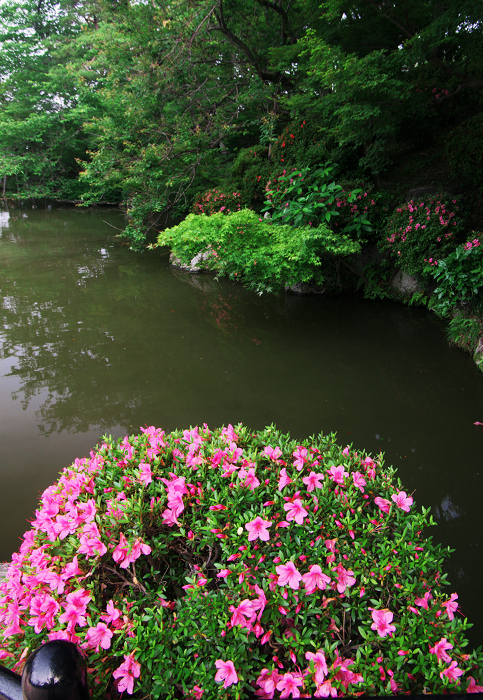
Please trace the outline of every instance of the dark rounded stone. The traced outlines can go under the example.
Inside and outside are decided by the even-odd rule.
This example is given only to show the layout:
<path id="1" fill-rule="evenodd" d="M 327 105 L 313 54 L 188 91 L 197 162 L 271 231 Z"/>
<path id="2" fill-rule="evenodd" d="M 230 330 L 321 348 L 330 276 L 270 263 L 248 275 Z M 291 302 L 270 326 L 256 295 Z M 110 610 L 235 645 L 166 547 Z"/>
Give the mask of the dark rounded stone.
<path id="1" fill-rule="evenodd" d="M 47 643 L 35 650 L 26 662 L 22 676 L 22 689 L 25 700 L 88 700 L 89 696 L 87 684 L 86 664 L 82 655 L 77 647 L 73 643 L 61 640 L 54 640 Z"/>

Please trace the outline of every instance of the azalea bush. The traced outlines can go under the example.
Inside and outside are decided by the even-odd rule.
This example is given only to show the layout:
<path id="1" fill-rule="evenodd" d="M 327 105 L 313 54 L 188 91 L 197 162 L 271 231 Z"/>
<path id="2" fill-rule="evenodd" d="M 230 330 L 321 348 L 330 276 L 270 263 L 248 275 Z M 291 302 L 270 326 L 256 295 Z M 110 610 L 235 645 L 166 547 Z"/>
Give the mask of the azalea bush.
<path id="1" fill-rule="evenodd" d="M 214 188 L 198 195 L 193 204 L 192 208 L 192 212 L 196 214 L 204 214 L 209 215 L 220 212 L 227 214 L 231 212 L 238 211 L 242 208 L 242 195 L 239 191 L 225 192 L 223 190 Z"/>
<path id="2" fill-rule="evenodd" d="M 442 195 L 424 199 L 412 200 L 402 205 L 398 206 L 388 218 L 385 240 L 382 241 L 381 248 L 389 253 L 400 269 L 410 274 L 420 274 L 425 278 L 431 277 L 430 269 L 431 265 L 435 265 L 435 261 L 451 253 L 460 239 L 463 229 L 462 219 L 458 215 L 458 207 L 456 198 L 449 200 Z"/>
<path id="3" fill-rule="evenodd" d="M 174 255 L 187 265 L 200 253 L 212 252 L 204 258 L 207 268 L 230 279 L 243 281 L 246 285 L 260 293 L 267 291 L 279 291 L 287 285 L 312 281 L 323 282 L 322 263 L 333 260 L 337 256 L 344 256 L 359 252 L 361 246 L 344 235 L 333 233 L 325 223 L 317 227 L 301 226 L 296 228 L 287 225 L 276 226 L 262 219 L 253 210 L 246 209 L 226 215 L 218 213 L 211 216 L 191 214 L 177 226 L 162 231 L 158 237 L 158 245 L 171 247 Z"/>
<path id="4" fill-rule="evenodd" d="M 1 661 L 19 672 L 28 655 L 46 640 L 63 639 L 77 643 L 86 655 L 93 698 L 115 697 L 124 692 L 144 698 L 244 698 L 331 697 L 360 694 L 470 692 L 481 690 L 483 654 L 469 651 L 463 634 L 469 625 L 459 612 L 457 592 L 447 592 L 442 565 L 447 552 L 422 533 L 431 520 L 427 509 L 416 510 L 412 496 L 404 491 L 392 468 L 384 468 L 382 454 L 374 458 L 349 446 L 342 449 L 331 434 L 298 442 L 270 427 L 257 434 L 241 425 L 211 431 L 206 426 L 167 434 L 152 426 L 116 442 L 106 437 L 87 458 L 77 459 L 43 495 L 31 527 L 9 566 L 7 580 L 0 585 Z"/>
<path id="5" fill-rule="evenodd" d="M 301 170 L 284 171 L 279 175 L 271 179 L 267 184 L 267 198 L 262 212 L 269 212 L 273 221 L 294 226 L 310 225 L 315 226 L 325 223 L 344 234 L 350 234 L 358 239 L 363 238 L 373 231 L 368 217 L 369 205 L 360 201 L 368 195 L 361 188 L 348 191 L 341 185 L 335 182 L 331 174 L 335 167 L 331 163 L 311 171 L 308 167 Z M 341 222 L 336 221 L 341 216 Z M 372 199 L 372 205 L 376 204 Z"/>

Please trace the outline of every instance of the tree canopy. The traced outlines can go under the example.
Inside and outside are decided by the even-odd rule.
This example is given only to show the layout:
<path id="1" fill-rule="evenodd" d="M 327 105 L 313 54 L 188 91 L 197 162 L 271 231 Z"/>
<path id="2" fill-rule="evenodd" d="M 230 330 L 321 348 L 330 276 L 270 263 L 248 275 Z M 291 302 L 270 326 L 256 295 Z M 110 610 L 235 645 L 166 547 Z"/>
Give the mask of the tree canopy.
<path id="1" fill-rule="evenodd" d="M 416 150 L 438 148 L 448 161 L 470 137 L 482 138 L 483 37 L 480 6 L 476 0 L 358 0 L 207 0 L 140 1 L 117 0 L 7 0 L 0 8 L 0 173 L 8 194 L 64 198 L 86 202 L 122 202 L 132 215 L 131 238 L 136 243 L 171 218 L 187 213 L 195 197 L 211 187 L 244 190 L 245 204 L 261 207 L 265 183 L 284 168 L 317 165 L 330 160 L 338 163 L 340 177 L 372 179 L 380 187 L 387 171 Z M 479 180 L 475 161 L 459 156 L 453 159 L 468 184 Z"/>

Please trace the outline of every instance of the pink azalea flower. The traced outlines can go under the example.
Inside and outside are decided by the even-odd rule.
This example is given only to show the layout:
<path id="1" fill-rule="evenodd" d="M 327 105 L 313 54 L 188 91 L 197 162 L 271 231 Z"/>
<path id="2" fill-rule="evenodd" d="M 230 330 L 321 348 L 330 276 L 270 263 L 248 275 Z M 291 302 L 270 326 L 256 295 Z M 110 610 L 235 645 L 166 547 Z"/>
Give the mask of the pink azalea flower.
<path id="1" fill-rule="evenodd" d="M 322 484 L 319 481 L 325 477 L 322 473 L 316 473 L 312 470 L 308 476 L 302 479 L 303 483 L 307 485 L 307 491 L 310 492 L 317 488 L 322 488 Z"/>
<path id="2" fill-rule="evenodd" d="M 139 677 L 141 669 L 140 664 L 134 660 L 133 653 L 124 656 L 125 661 L 113 672 L 113 677 L 116 679 L 120 678 L 121 679 L 118 684 L 118 690 L 121 694 L 125 689 L 128 694 L 133 694 L 133 689 L 134 679 Z"/>
<path id="3" fill-rule="evenodd" d="M 247 487 L 251 490 L 253 490 L 260 485 L 260 481 L 258 479 L 255 474 L 255 470 L 251 467 L 248 471 L 246 478 L 243 484 L 243 485 Z"/>
<path id="4" fill-rule="evenodd" d="M 215 661 L 215 665 L 218 670 L 215 676 L 215 681 L 218 682 L 224 681 L 223 686 L 225 689 L 230 686 L 238 682 L 238 677 L 232 660 L 224 661 L 220 659 Z"/>
<path id="5" fill-rule="evenodd" d="M 267 520 L 263 520 L 259 515 L 254 520 L 249 522 L 245 524 L 245 528 L 249 531 L 248 540 L 253 541 L 259 538 L 263 541 L 268 541 L 270 536 L 267 528 L 271 526 L 272 522 Z"/>
<path id="6" fill-rule="evenodd" d="M 291 483 L 292 483 L 292 479 L 287 475 L 286 470 L 287 469 L 283 468 L 280 473 L 280 476 L 278 486 L 278 490 L 280 491 L 287 485 Z"/>
<path id="7" fill-rule="evenodd" d="M 255 613 L 257 609 L 255 602 L 245 599 L 236 607 L 232 605 L 229 607 L 229 611 L 233 613 L 230 622 L 232 627 L 239 625 L 242 627 L 247 627 L 250 629 L 251 625 L 247 623 L 247 619 L 250 621 L 256 617 Z"/>
<path id="8" fill-rule="evenodd" d="M 311 565 L 309 568 L 309 572 L 303 575 L 302 577 L 307 593 L 307 594 L 311 594 L 318 588 L 322 590 L 325 590 L 327 584 L 329 584 L 331 580 L 330 577 L 323 573 L 319 565 Z"/>
<path id="9" fill-rule="evenodd" d="M 386 513 L 389 513 L 391 506 L 391 504 L 389 500 L 381 498 L 382 497 L 376 497 L 374 500 L 375 504 L 378 505 L 381 510 Z"/>
<path id="10" fill-rule="evenodd" d="M 103 621 L 107 623 L 113 623 L 117 621 L 121 616 L 121 611 L 114 606 L 114 603 L 111 599 L 106 606 L 106 612 L 100 616 Z"/>
<path id="11" fill-rule="evenodd" d="M 456 661 L 452 661 L 449 667 L 441 672 L 440 673 L 441 680 L 445 676 L 452 681 L 457 681 L 459 677 L 463 675 L 464 671 L 459 668 Z"/>
<path id="12" fill-rule="evenodd" d="M 280 586 L 284 586 L 288 585 L 295 590 L 299 588 L 299 583 L 302 578 L 302 576 L 297 569 L 292 561 L 289 561 L 287 564 L 278 566 L 276 568 L 277 574 L 279 575 L 277 583 Z"/>
<path id="13" fill-rule="evenodd" d="M 451 658 L 445 651 L 453 648 L 453 645 L 447 642 L 446 638 L 442 638 L 439 642 L 436 643 L 434 647 L 430 648 L 430 653 L 436 654 L 438 659 L 448 663 L 451 662 Z"/>
<path id="14" fill-rule="evenodd" d="M 336 688 L 332 687 L 330 679 L 317 687 L 315 694 L 314 692 L 314 697 L 321 698 L 333 697 L 337 697 L 338 693 Z"/>
<path id="15" fill-rule="evenodd" d="M 305 658 L 310 661 L 313 661 L 314 665 L 315 673 L 315 681 L 318 686 L 323 682 L 325 677 L 328 673 L 327 665 L 324 653 L 322 650 L 318 650 L 316 653 L 308 652 L 305 653 Z"/>
<path id="16" fill-rule="evenodd" d="M 308 453 L 307 449 L 303 447 L 297 447 L 297 449 L 293 452 L 293 456 L 297 459 L 294 460 L 294 465 L 297 470 L 300 471 L 303 469 L 304 464 L 308 461 L 307 457 Z"/>
<path id="17" fill-rule="evenodd" d="M 90 647 L 95 649 L 97 653 L 100 647 L 106 650 L 111 647 L 111 639 L 113 635 L 112 631 L 108 629 L 107 625 L 100 621 L 95 627 L 91 627 L 87 630 L 86 639 Z"/>
<path id="18" fill-rule="evenodd" d="M 431 593 L 429 591 L 425 593 L 424 597 L 420 598 L 416 598 L 414 602 L 417 606 L 421 607 L 426 610 L 430 609 L 429 608 L 429 601 L 432 597 Z"/>
<path id="19" fill-rule="evenodd" d="M 384 637 L 388 634 L 392 637 L 392 634 L 396 629 L 395 625 L 390 624 L 393 619 L 393 613 L 386 609 L 381 610 L 372 610 L 372 618 L 374 622 L 371 626 L 371 629 L 378 631 L 379 636 Z"/>
<path id="20" fill-rule="evenodd" d="M 469 693 L 483 693 L 483 686 L 476 685 L 475 679 L 471 676 L 469 676 L 468 679 L 470 682 L 467 688 L 466 692 Z"/>
<path id="21" fill-rule="evenodd" d="M 139 464 L 140 471 L 139 476 L 139 482 L 144 484 L 146 486 L 152 482 L 152 473 L 149 464 L 141 462 Z"/>
<path id="22" fill-rule="evenodd" d="M 256 682 L 258 686 L 260 686 L 265 695 L 261 697 L 264 697 L 270 699 L 274 698 L 274 692 L 276 688 L 277 683 L 282 677 L 275 668 L 270 674 L 267 668 L 263 668 L 261 673 Z"/>
<path id="23" fill-rule="evenodd" d="M 401 491 L 396 494 L 392 494 L 391 498 L 397 506 L 406 512 L 409 512 L 410 508 L 413 503 L 413 498 L 407 495 L 405 491 Z"/>
<path id="24" fill-rule="evenodd" d="M 366 482 L 363 476 L 359 471 L 356 471 L 352 474 L 354 486 L 359 489 L 362 494 L 364 491 L 364 487 L 366 486 Z"/>
<path id="25" fill-rule="evenodd" d="M 349 473 L 344 470 L 344 466 L 341 465 L 337 466 L 332 466 L 328 472 L 332 479 L 334 481 L 338 484 L 343 485 L 344 483 L 344 479 Z"/>
<path id="26" fill-rule="evenodd" d="M 333 570 L 337 572 L 338 581 L 337 585 L 337 589 L 339 593 L 343 593 L 347 587 L 354 585 L 356 581 L 352 570 L 346 570 L 340 562 Z"/>
<path id="27" fill-rule="evenodd" d="M 277 686 L 277 690 L 281 691 L 280 698 L 287 698 L 291 694 L 294 699 L 300 697 L 300 692 L 298 688 L 303 685 L 303 676 L 298 673 L 285 673 L 282 678 L 278 681 Z"/>
<path id="28" fill-rule="evenodd" d="M 282 455 L 282 453 L 279 447 L 272 448 L 271 446 L 266 446 L 263 451 L 263 455 L 267 457 L 271 460 L 274 461 L 278 461 L 278 460 Z"/>
<path id="29" fill-rule="evenodd" d="M 304 509 L 301 499 L 294 499 L 293 503 L 289 502 L 284 504 L 284 508 L 287 512 L 287 521 L 295 520 L 295 522 L 302 526 L 304 518 L 308 515 L 308 511 Z"/>
<path id="30" fill-rule="evenodd" d="M 449 619 L 453 621 L 454 615 L 458 607 L 458 603 L 456 601 L 458 598 L 458 594 L 454 593 L 450 596 L 450 600 L 442 604 L 446 609 Z"/>

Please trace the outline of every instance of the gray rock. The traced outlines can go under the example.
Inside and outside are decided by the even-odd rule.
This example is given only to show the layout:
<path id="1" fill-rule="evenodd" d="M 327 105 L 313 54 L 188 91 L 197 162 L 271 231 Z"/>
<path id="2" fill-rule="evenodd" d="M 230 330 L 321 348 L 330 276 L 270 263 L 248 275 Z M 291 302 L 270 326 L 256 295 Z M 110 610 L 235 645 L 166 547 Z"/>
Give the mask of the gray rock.
<path id="1" fill-rule="evenodd" d="M 293 294 L 301 295 L 318 294 L 322 294 L 326 291 L 324 287 L 316 284 L 304 283 L 297 283 L 293 285 L 286 285 L 285 290 Z"/>
<path id="2" fill-rule="evenodd" d="M 424 289 L 416 277 L 408 274 L 402 271 L 398 271 L 392 280 L 390 286 L 393 290 L 403 295 L 412 295 L 412 294 L 425 291 Z"/>
<path id="3" fill-rule="evenodd" d="M 213 254 L 211 250 L 205 250 L 193 257 L 189 264 L 184 263 L 172 253 L 170 254 L 169 261 L 173 267 L 193 273 L 198 273 L 210 271 L 208 267 L 204 264 Z"/>
<path id="4" fill-rule="evenodd" d="M 450 188 L 441 186 L 439 187 L 433 186 L 425 186 L 414 188 L 408 191 L 406 198 L 406 202 L 410 202 L 411 200 L 415 200 L 420 199 L 426 196 L 433 196 L 444 193 L 450 196 L 454 196 Z"/>

